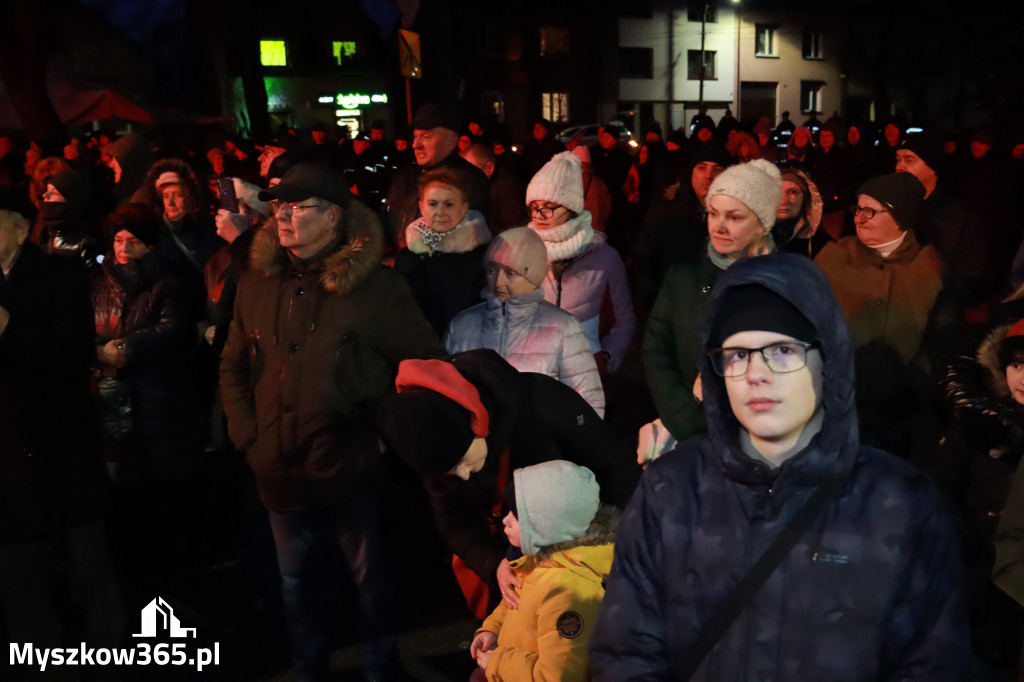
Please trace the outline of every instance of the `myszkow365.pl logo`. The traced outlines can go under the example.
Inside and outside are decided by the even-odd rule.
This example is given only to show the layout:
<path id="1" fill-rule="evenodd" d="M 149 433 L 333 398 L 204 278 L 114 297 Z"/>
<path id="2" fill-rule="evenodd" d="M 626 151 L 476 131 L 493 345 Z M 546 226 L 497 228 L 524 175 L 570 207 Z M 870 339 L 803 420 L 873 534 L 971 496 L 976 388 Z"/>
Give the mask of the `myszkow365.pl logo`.
<path id="1" fill-rule="evenodd" d="M 10 643 L 10 665 L 30 665 L 44 672 L 48 666 L 145 666 L 149 665 L 166 666 L 189 666 L 200 672 L 205 667 L 219 665 L 219 642 L 215 642 L 212 648 L 198 648 L 186 642 L 164 643 L 154 645 L 148 642 L 141 642 L 134 647 L 120 648 L 92 648 L 83 643 L 78 648 L 37 648 L 31 643 Z M 153 639 L 159 637 L 188 640 L 196 638 L 196 629 L 182 627 L 171 606 L 158 596 L 141 610 L 141 631 L 131 637 L 138 639 Z"/>

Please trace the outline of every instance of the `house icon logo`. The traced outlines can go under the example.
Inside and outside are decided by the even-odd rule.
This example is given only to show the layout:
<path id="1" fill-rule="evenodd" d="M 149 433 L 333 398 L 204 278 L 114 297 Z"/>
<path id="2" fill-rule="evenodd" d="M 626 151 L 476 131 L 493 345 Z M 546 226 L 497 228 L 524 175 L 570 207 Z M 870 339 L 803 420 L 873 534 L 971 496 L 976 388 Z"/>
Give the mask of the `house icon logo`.
<path id="1" fill-rule="evenodd" d="M 178 618 L 174 615 L 173 608 L 160 597 L 155 597 L 141 612 L 141 633 L 131 635 L 135 638 L 152 638 L 164 633 L 173 638 L 179 638 L 196 637 L 196 628 L 182 628 Z"/>

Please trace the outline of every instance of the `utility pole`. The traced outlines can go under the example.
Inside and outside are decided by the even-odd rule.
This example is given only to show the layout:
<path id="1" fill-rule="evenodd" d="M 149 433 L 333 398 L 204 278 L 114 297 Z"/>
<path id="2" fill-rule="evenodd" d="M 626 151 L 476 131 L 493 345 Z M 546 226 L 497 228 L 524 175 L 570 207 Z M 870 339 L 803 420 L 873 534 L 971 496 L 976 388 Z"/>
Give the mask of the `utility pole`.
<path id="1" fill-rule="evenodd" d="M 704 107 L 704 92 L 705 70 L 705 49 L 706 27 L 707 15 L 709 8 L 709 2 L 705 0 L 702 11 L 701 18 L 701 37 L 700 60 L 699 95 L 699 107 Z"/>

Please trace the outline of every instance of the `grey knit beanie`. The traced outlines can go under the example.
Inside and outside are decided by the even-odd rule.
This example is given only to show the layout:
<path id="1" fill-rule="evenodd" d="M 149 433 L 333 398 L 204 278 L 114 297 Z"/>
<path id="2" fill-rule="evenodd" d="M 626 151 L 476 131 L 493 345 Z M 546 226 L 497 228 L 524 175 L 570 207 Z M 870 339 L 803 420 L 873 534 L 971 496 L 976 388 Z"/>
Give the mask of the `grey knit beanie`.
<path id="1" fill-rule="evenodd" d="M 527 204 L 537 201 L 546 201 L 558 204 L 576 213 L 584 211 L 584 199 L 581 160 L 572 152 L 566 151 L 557 154 L 534 175 L 527 188 L 526 197 Z"/>
<path id="2" fill-rule="evenodd" d="M 597 512 L 599 504 L 599 487 L 592 472 L 588 469 L 563 460 L 556 460 L 516 470 L 513 476 L 522 550 L 524 554 L 536 555 L 542 548 L 579 538 L 586 533 Z"/>
<path id="3" fill-rule="evenodd" d="M 541 286 L 548 271 L 547 250 L 544 242 L 540 236 L 528 227 L 520 227 L 507 230 L 494 237 L 485 253 L 484 264 L 494 262 L 512 269 L 536 286 Z"/>
<path id="4" fill-rule="evenodd" d="M 714 179 L 709 189 L 708 198 L 721 194 L 735 198 L 753 211 L 766 231 L 773 227 L 782 199 L 782 184 L 780 172 L 775 165 L 762 159 L 757 159 L 745 163 L 729 167 Z"/>

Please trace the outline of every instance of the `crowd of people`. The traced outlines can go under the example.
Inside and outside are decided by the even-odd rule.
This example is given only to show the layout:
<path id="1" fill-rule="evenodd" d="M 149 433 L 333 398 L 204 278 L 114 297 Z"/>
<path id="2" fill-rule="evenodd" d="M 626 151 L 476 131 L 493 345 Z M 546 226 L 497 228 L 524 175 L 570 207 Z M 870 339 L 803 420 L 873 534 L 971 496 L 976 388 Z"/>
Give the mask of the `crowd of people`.
<path id="1" fill-rule="evenodd" d="M 217 144 L 187 147 L 180 138 L 98 132 L 57 149 L 0 133 L 0 614 L 10 640 L 46 647 L 77 640 L 114 647 L 127 636 L 126 616 L 158 596 L 174 597 L 195 570 L 224 559 L 243 566 L 239 619 L 278 608 L 287 627 L 295 681 L 328 680 L 337 561 L 346 565 L 359 615 L 366 679 L 399 679 L 397 636 L 406 606 L 393 588 L 402 574 L 448 575 L 482 624 L 470 647 L 476 680 L 775 679 L 1012 680 L 1020 667 L 1024 586 L 1024 227 L 1024 142 L 1003 148 L 984 132 L 971 136 L 831 119 L 740 123 L 729 113 L 716 125 L 704 110 L 667 136 L 650 120 L 635 153 L 622 143 L 618 121 L 601 125 L 596 144 L 557 140 L 552 123 L 538 119 L 520 150 L 502 126 L 427 103 L 394 141 L 380 122 L 335 144 L 321 125 L 247 141 L 219 134 Z"/>

